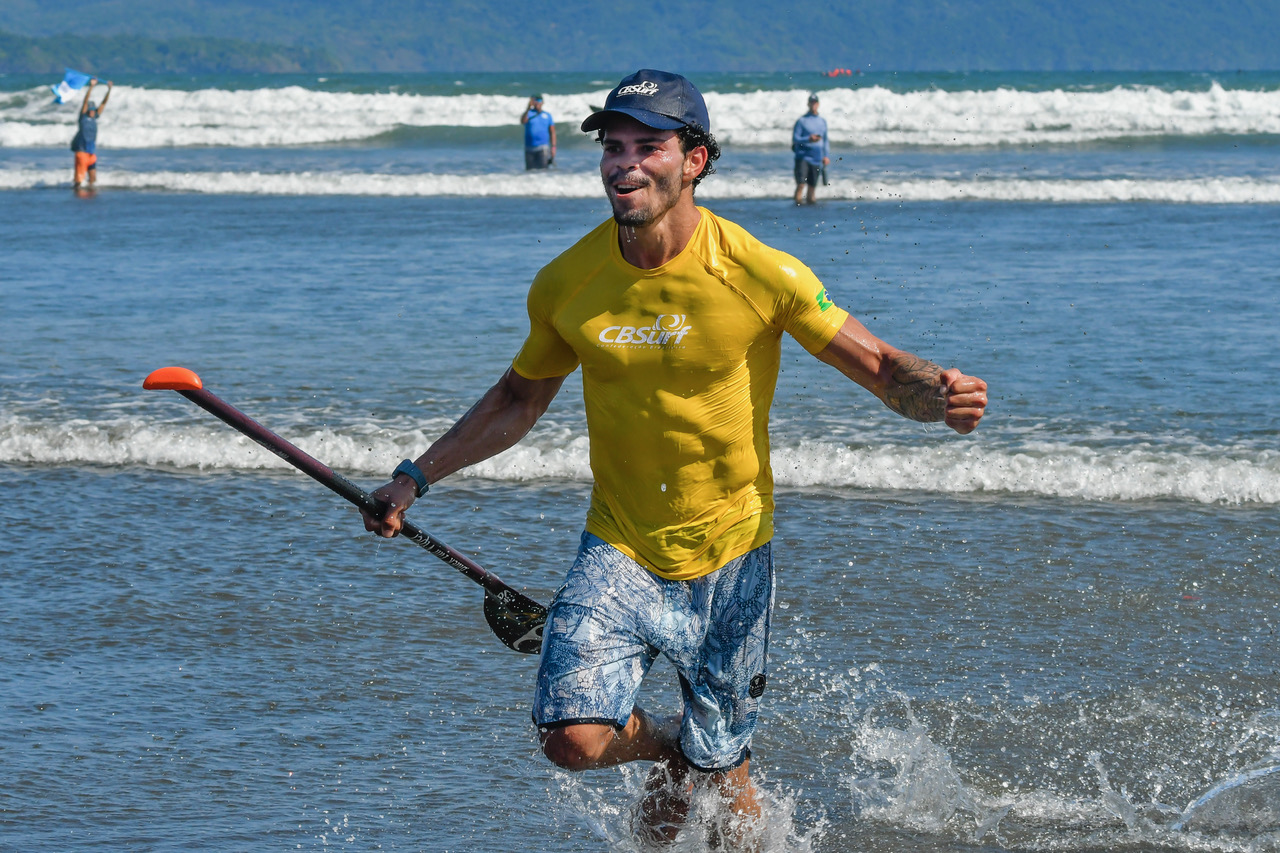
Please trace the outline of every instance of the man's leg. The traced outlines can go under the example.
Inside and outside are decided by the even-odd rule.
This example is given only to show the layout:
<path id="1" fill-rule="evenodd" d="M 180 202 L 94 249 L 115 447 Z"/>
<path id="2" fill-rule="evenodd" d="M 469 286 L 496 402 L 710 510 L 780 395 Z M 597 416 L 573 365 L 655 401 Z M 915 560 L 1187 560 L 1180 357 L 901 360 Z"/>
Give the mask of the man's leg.
<path id="1" fill-rule="evenodd" d="M 672 842 L 687 818 L 694 780 L 697 774 L 681 753 L 679 746 L 679 715 L 658 720 L 637 705 L 624 728 L 619 729 L 603 724 L 571 724 L 544 732 L 541 736 L 542 750 L 556 766 L 573 771 L 599 769 L 633 761 L 654 761 L 645 786 L 645 795 L 637 809 L 638 823 L 633 829 L 645 841 L 659 843 Z"/>
<path id="2" fill-rule="evenodd" d="M 690 764 L 681 746 L 681 717 L 657 718 L 635 705 L 635 694 L 653 659 L 651 648 L 660 648 L 677 665 L 686 694 L 685 714 L 693 713 L 689 742 L 701 767 L 722 767 L 745 758 L 760 696 L 764 691 L 769 609 L 772 602 L 773 573 L 770 547 L 766 544 L 708 576 L 692 582 L 665 582 L 592 535 L 585 533 L 578 557 L 551 605 L 534 705 L 534 719 L 541 727 L 542 750 L 555 765 L 577 772 L 635 761 L 655 761 L 638 811 L 643 833 L 655 841 L 673 838 L 686 818 L 694 785 L 715 784 L 737 814 L 754 818 L 759 812 L 745 760 L 725 771 L 704 771 Z M 711 655 L 705 653 L 705 626 L 713 623 L 735 627 Z M 709 664 L 715 671 L 733 674 L 726 689 L 711 686 L 701 672 Z M 650 623 L 655 596 L 665 602 L 660 625 Z M 715 719 L 728 721 L 727 732 L 700 718 L 709 712 Z M 691 700 L 705 712 L 689 711 Z M 619 727 L 610 721 L 624 718 L 627 722 Z"/>
<path id="3" fill-rule="evenodd" d="M 686 821 L 695 786 L 704 782 L 715 787 L 732 815 L 732 824 L 719 827 L 718 832 L 725 840 L 733 839 L 732 848 L 738 850 L 745 830 L 760 817 L 761 811 L 755 788 L 749 777 L 749 759 L 729 771 L 707 773 L 692 768 L 679 749 L 679 716 L 658 721 L 638 706 L 622 730 L 600 724 L 572 724 L 542 734 L 542 750 L 556 766 L 575 771 L 599 769 L 633 761 L 654 761 L 645 786 L 646 793 L 637 810 L 639 821 L 635 829 L 646 842 L 671 843 Z"/>
<path id="4" fill-rule="evenodd" d="M 640 636 L 636 617 L 660 591 L 656 577 L 598 537 L 584 532 L 577 557 L 562 586 L 550 603 L 535 694 L 533 714 L 544 753 L 557 766 L 576 771 L 605 767 L 636 760 L 659 760 L 679 749 L 674 737 L 661 736 L 659 726 L 634 702 L 641 683 L 655 656 Z"/>
<path id="5" fill-rule="evenodd" d="M 752 830 L 760 826 L 762 811 L 755 787 L 749 777 L 749 759 L 732 770 L 719 774 L 714 774 L 713 779 L 732 816 L 727 824 L 719 828 L 721 844 L 732 850 L 754 850 L 756 846 L 752 842 Z"/>
<path id="6" fill-rule="evenodd" d="M 749 773 L 749 748 L 760 700 L 765 691 L 768 636 L 774 584 L 771 546 L 766 543 L 704 578 L 667 588 L 667 614 L 703 614 L 689 623 L 702 625 L 697 647 L 681 647 L 676 637 L 663 646 L 678 670 L 686 711 L 679 734 L 679 761 L 656 766 L 650 775 L 642 814 L 649 829 L 648 840 L 656 842 L 672 841 L 685 821 L 696 790 L 721 799 L 712 837 L 729 850 L 751 850 L 760 828 L 761 809 Z"/>
<path id="7" fill-rule="evenodd" d="M 633 761 L 665 761 L 670 763 L 687 765 L 678 745 L 678 718 L 673 726 L 656 719 L 636 705 L 625 727 L 619 729 L 606 724 L 576 723 L 554 728 L 543 732 L 540 737 L 543 751 L 554 764 L 565 769 L 576 771 L 604 768 Z"/>
<path id="8" fill-rule="evenodd" d="M 805 169 L 804 182 L 807 186 L 806 197 L 807 204 L 814 204 L 816 201 L 816 186 L 817 186 L 820 168 L 805 160 Z"/>
<path id="9" fill-rule="evenodd" d="M 525 156 L 526 170 L 535 170 L 548 168 L 550 164 L 550 146 L 543 146 L 525 150 Z"/>
<path id="10" fill-rule="evenodd" d="M 639 822 L 633 829 L 642 841 L 659 844 L 673 843 L 680 830 L 686 823 L 693 796 L 699 787 L 714 787 L 728 813 L 714 828 L 713 840 L 721 846 L 734 850 L 752 850 L 753 831 L 759 827 L 762 811 L 756 789 L 749 776 L 749 758 L 732 770 L 708 773 L 694 769 L 681 757 L 678 762 L 663 762 L 653 765 L 646 782 L 646 794 L 638 809 Z"/>

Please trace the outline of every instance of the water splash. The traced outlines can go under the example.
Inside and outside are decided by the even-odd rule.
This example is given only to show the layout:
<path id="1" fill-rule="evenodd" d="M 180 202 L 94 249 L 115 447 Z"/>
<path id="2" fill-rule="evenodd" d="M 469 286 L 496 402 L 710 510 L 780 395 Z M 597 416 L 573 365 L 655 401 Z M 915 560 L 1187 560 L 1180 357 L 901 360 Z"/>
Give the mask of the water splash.
<path id="1" fill-rule="evenodd" d="M 957 765 L 949 749 L 936 742 L 907 697 L 879 685 L 860 699 L 866 709 L 852 731 L 850 759 L 855 769 L 846 782 L 858 823 L 893 833 L 919 833 L 933 838 L 927 845 L 946 849 L 953 844 L 987 844 L 1041 851 L 1085 851 L 1153 848 L 1224 853 L 1257 853 L 1280 850 L 1280 753 L 1227 777 L 1183 809 L 1154 800 L 1146 800 L 1114 781 L 1100 751 L 1089 752 L 1086 759 L 1095 776 L 1095 791 L 1083 796 L 1065 794 L 1042 782 L 1026 783 L 1022 789 L 993 793 L 994 784 Z M 1261 714 L 1251 731 L 1274 736 L 1275 713 Z"/>
<path id="2" fill-rule="evenodd" d="M 813 826 L 803 826 L 797 816 L 798 795 L 770 783 L 763 773 L 752 772 L 762 808 L 762 819 L 743 826 L 742 819 L 730 814 L 725 802 L 713 786 L 697 786 L 691 802 L 689 818 L 672 842 L 658 848 L 645 843 L 637 829 L 637 809 L 645 796 L 650 764 L 629 764 L 604 773 L 578 774 L 556 771 L 554 776 L 556 784 L 549 789 L 550 807 L 561 825 L 580 825 L 616 853 L 652 853 L 656 848 L 668 853 L 705 853 L 712 850 L 737 849 L 743 842 L 726 842 L 718 836 L 726 828 L 729 833 L 740 833 L 762 853 L 815 853 L 823 837 L 824 825 L 820 818 Z"/>

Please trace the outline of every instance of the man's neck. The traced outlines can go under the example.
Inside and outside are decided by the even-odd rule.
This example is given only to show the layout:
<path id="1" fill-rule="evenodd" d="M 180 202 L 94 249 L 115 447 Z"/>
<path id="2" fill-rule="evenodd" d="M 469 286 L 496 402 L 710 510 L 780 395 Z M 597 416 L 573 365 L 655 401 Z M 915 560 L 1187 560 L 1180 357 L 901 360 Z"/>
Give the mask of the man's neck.
<path id="1" fill-rule="evenodd" d="M 694 204 L 691 193 L 686 197 L 682 197 L 679 203 L 656 221 L 647 226 L 638 227 L 619 225 L 619 246 L 624 259 L 633 266 L 643 269 L 654 269 L 672 260 L 682 252 L 692 237 L 701 219 L 701 212 Z"/>

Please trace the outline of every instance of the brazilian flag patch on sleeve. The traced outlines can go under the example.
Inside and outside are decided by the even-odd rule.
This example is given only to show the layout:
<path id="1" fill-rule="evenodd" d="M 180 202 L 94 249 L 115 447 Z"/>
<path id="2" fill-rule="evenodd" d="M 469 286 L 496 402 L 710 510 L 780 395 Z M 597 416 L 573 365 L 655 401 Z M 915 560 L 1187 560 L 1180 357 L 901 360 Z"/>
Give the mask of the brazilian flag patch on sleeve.
<path id="1" fill-rule="evenodd" d="M 824 312 L 834 306 L 833 303 L 829 298 L 826 290 L 824 287 L 817 295 L 817 303 L 820 311 Z"/>

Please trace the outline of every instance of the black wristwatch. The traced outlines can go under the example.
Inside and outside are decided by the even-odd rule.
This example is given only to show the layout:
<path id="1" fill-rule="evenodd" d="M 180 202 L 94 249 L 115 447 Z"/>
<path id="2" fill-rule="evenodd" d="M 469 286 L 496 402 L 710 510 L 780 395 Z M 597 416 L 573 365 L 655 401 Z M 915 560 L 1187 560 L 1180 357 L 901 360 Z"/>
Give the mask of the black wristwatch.
<path id="1" fill-rule="evenodd" d="M 415 487 L 415 497 L 420 497 L 429 490 L 429 485 L 425 476 L 419 467 L 411 460 L 407 458 L 400 462 L 393 472 L 392 479 L 401 474 L 408 476 L 413 480 Z"/>

